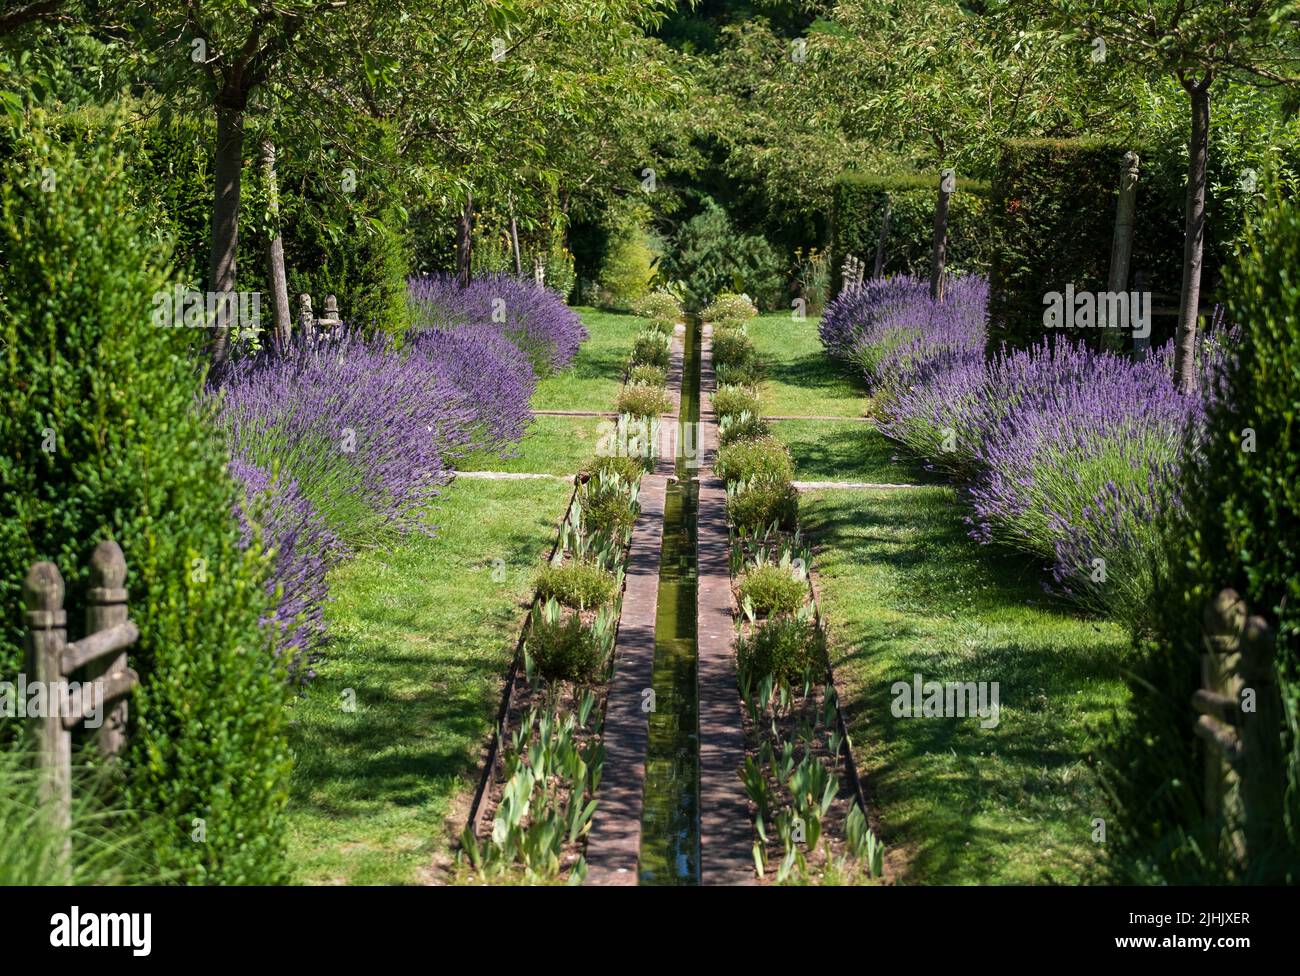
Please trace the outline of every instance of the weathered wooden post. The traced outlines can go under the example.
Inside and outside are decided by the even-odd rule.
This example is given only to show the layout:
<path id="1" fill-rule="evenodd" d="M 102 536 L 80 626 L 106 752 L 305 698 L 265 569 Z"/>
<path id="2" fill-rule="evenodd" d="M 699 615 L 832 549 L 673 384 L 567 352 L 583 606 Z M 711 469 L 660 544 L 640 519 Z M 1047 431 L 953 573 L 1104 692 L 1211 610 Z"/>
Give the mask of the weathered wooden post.
<path id="1" fill-rule="evenodd" d="M 23 586 L 27 611 L 26 667 L 29 682 L 39 682 L 44 694 L 45 705 L 42 715 L 36 718 L 37 759 L 42 778 L 40 795 L 54 826 L 65 831 L 70 825 L 71 795 L 70 771 L 71 763 L 71 732 L 65 727 L 62 713 L 63 687 L 62 656 L 66 642 L 66 612 L 63 605 L 65 592 L 64 581 L 57 567 L 51 562 L 38 562 L 31 567 Z"/>
<path id="2" fill-rule="evenodd" d="M 938 196 L 934 215 L 930 291 L 931 300 L 941 301 L 944 293 L 944 279 L 946 268 L 947 229 L 950 197 L 955 188 L 956 182 L 955 170 L 945 169 L 940 176 Z"/>
<path id="3" fill-rule="evenodd" d="M 882 276 L 884 266 L 887 241 L 892 213 L 892 204 L 890 195 L 887 191 L 884 196 L 881 225 L 878 237 L 873 267 L 873 278 L 878 278 Z"/>
<path id="4" fill-rule="evenodd" d="M 1231 859 L 1249 869 L 1252 881 L 1280 881 L 1272 867 L 1283 821 L 1284 767 L 1280 734 L 1283 725 L 1282 705 L 1273 661 L 1275 634 L 1263 616 L 1250 616 L 1240 596 L 1232 588 L 1220 591 L 1205 609 L 1203 625 L 1206 654 L 1203 660 L 1203 688 L 1195 693 L 1192 706 L 1199 714 L 1195 732 L 1207 743 L 1205 762 L 1205 808 L 1207 817 L 1225 824 Z"/>
<path id="5" fill-rule="evenodd" d="M 1132 360 L 1136 362 L 1143 361 L 1150 346 L 1150 335 L 1141 337 L 1135 336 L 1131 353 Z M 1135 292 L 1141 294 L 1149 290 L 1149 277 L 1145 270 L 1138 270 L 1133 276 Z M 1152 301 L 1149 307 L 1149 314 L 1154 325 L 1154 302 Z"/>
<path id="6" fill-rule="evenodd" d="M 1207 817 L 1221 820 L 1229 829 L 1229 841 L 1238 860 L 1244 853 L 1244 841 L 1240 833 L 1240 811 L 1235 801 L 1236 765 L 1241 753 L 1241 744 L 1235 729 L 1239 714 L 1239 685 L 1235 674 L 1238 661 L 1240 638 L 1245 619 L 1245 607 L 1235 591 L 1227 589 L 1220 592 L 1206 608 L 1203 620 L 1204 645 L 1207 653 L 1202 656 L 1202 689 L 1194 695 L 1193 706 L 1200 714 L 1194 731 L 1206 742 L 1204 768 L 1204 804 Z"/>
<path id="7" fill-rule="evenodd" d="M 1283 822 L 1284 768 L 1280 730 L 1283 726 L 1282 705 L 1274 668 L 1275 633 L 1266 620 L 1258 615 L 1246 619 L 1241 641 L 1240 682 L 1243 695 L 1252 695 L 1251 710 L 1243 700 L 1241 736 L 1243 754 L 1240 768 L 1241 805 L 1244 815 L 1244 836 L 1247 859 L 1254 882 L 1283 883 L 1280 869 L 1269 875 Z"/>
<path id="8" fill-rule="evenodd" d="M 1136 193 L 1140 163 L 1137 153 L 1130 151 L 1124 155 L 1120 165 L 1119 184 L 1107 289 L 1110 293 L 1115 294 L 1127 291 L 1134 233 Z M 1107 320 L 1108 303 L 1098 303 L 1098 324 L 1108 331 L 1111 324 Z M 1121 332 L 1103 332 L 1107 346 L 1118 349 L 1122 344 Z M 1123 329 L 1123 323 L 1114 325 L 1116 330 Z M 1129 302 L 1128 306 L 1133 312 L 1133 305 Z"/>
<path id="9" fill-rule="evenodd" d="M 92 635 L 128 622 L 127 591 L 124 584 L 127 570 L 123 553 L 117 543 L 111 540 L 98 543 L 91 557 L 91 586 L 87 594 L 86 633 Z M 128 700 L 123 696 L 113 704 L 105 714 L 97 736 L 99 750 L 103 756 L 117 756 L 125 746 L 128 715 Z M 86 665 L 88 681 L 92 682 L 114 675 L 128 672 L 127 650 L 123 647 Z"/>

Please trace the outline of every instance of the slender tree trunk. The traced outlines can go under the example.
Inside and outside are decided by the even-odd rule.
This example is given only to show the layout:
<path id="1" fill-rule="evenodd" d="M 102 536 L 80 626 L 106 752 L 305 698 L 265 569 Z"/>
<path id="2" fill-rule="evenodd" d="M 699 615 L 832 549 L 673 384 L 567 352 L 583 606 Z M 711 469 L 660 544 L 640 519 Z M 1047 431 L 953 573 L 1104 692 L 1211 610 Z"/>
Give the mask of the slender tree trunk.
<path id="1" fill-rule="evenodd" d="M 1198 83 L 1182 82 L 1191 100 L 1191 129 L 1186 199 L 1184 253 L 1178 329 L 1176 341 L 1174 371 L 1180 389 L 1186 394 L 1196 389 L 1195 357 L 1204 244 L 1206 184 L 1210 114 L 1209 90 L 1213 75 L 1208 75 Z"/>
<path id="2" fill-rule="evenodd" d="M 515 216 L 512 212 L 511 219 L 511 233 L 514 262 L 517 276 L 522 277 L 522 261 L 517 226 L 517 221 Z"/>
<path id="3" fill-rule="evenodd" d="M 946 175 L 941 174 L 938 195 L 934 217 L 932 251 L 932 264 L 930 286 L 930 295 L 933 300 L 940 301 L 943 297 L 946 262 L 947 227 L 950 197 L 955 182 Z"/>
<path id="4" fill-rule="evenodd" d="M 1127 292 L 1135 224 L 1136 194 L 1140 163 L 1139 155 L 1129 150 L 1121 160 L 1107 289 L 1111 293 Z M 1122 349 L 1124 345 L 1124 329 L 1130 327 L 1133 323 L 1112 323 L 1107 320 L 1109 309 L 1103 302 L 1098 305 L 1098 325 L 1102 327 L 1103 344 L 1109 349 Z M 1146 343 L 1149 337 L 1141 339 L 1134 337 L 1134 344 Z"/>
<path id="5" fill-rule="evenodd" d="M 458 225 L 457 242 L 457 265 L 459 281 L 462 287 L 468 287 L 471 276 L 471 245 L 473 205 L 471 192 L 467 190 L 466 199 Z"/>
<path id="6" fill-rule="evenodd" d="M 216 148 L 214 160 L 214 195 L 210 239 L 210 254 L 207 287 L 210 292 L 233 293 L 236 287 L 236 271 L 242 167 L 244 108 L 218 103 Z M 212 344 L 213 362 L 222 363 L 229 354 L 229 331 L 231 324 L 231 302 L 219 300 Z"/>
<path id="7" fill-rule="evenodd" d="M 279 224 L 279 201 L 275 146 L 270 139 L 264 139 L 261 146 L 261 159 L 267 191 L 268 209 L 274 228 L 267 247 L 267 275 L 272 294 L 273 324 L 273 340 L 277 351 L 284 350 L 291 339 L 292 319 L 287 288 L 287 278 L 284 259 L 283 239 Z"/>

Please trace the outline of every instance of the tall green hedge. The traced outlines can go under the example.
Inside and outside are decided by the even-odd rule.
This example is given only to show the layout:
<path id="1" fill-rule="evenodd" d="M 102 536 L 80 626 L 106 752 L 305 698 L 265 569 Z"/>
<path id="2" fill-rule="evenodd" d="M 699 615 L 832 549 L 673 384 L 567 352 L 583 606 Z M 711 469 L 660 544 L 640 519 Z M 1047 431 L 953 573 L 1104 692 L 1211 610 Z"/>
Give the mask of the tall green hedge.
<path id="1" fill-rule="evenodd" d="M 1237 880 L 1293 884 L 1300 881 L 1300 740 L 1295 731 L 1300 715 L 1300 496 L 1300 281 L 1300 205 L 1291 202 L 1264 215 L 1238 267 L 1227 274 L 1227 315 L 1242 331 L 1238 360 L 1207 414 L 1208 436 L 1201 456 L 1185 477 L 1185 516 L 1174 520 L 1168 531 L 1170 573 L 1152 602 L 1152 626 L 1130 679 L 1132 707 L 1108 751 L 1107 771 L 1118 805 L 1115 865 L 1135 880 L 1173 883 Z M 1223 823 L 1206 820 L 1202 812 L 1203 767 L 1190 698 L 1200 684 L 1202 615 L 1209 601 L 1225 586 L 1237 590 L 1252 613 L 1264 615 L 1277 630 L 1275 660 L 1285 718 L 1276 730 L 1285 760 L 1272 849 L 1260 853 L 1244 869 L 1223 856 Z"/>
<path id="2" fill-rule="evenodd" d="M 237 490 L 227 475 L 225 449 L 194 406 L 203 374 L 190 355 L 194 334 L 152 325 L 153 295 L 170 287 L 153 229 L 144 225 L 123 154 L 105 141 L 79 148 L 50 133 L 37 121 L 27 133 L 7 134 L 0 186 L 0 602 L 0 675 L 10 679 L 22 665 L 22 582 L 32 561 L 52 560 L 66 577 L 69 638 L 80 636 L 88 557 L 96 542 L 113 537 L 127 556 L 130 613 L 142 633 L 131 659 L 143 682 L 133 697 L 123 800 L 130 809 L 158 827 L 151 866 L 159 879 L 212 883 L 275 883 L 285 878 L 283 828 L 290 760 L 284 734 L 286 683 L 258 620 L 270 610 L 267 557 L 256 547 L 244 552 L 233 510 Z"/>
<path id="3" fill-rule="evenodd" d="M 1043 325 L 1044 297 L 1049 292 L 1062 292 L 1072 283 L 1076 291 L 1105 291 L 1108 279 L 1120 163 L 1128 147 L 1118 142 L 1096 139 L 1066 140 L 1008 140 L 1003 144 L 994 180 L 990 224 L 993 253 L 990 272 L 990 317 L 988 340 L 991 351 L 1004 343 L 1015 348 L 1031 345 L 1049 331 Z M 1079 330 L 1078 337 L 1100 343 L 1100 330 Z"/>
<path id="4" fill-rule="evenodd" d="M 884 268 L 885 273 L 929 274 L 932 253 L 934 212 L 938 194 L 939 174 L 895 174 L 879 175 L 851 172 L 840 175 L 834 186 L 831 239 L 832 290 L 838 293 L 845 256 L 852 254 L 864 261 L 870 274 L 877 246 L 886 194 L 890 201 L 890 226 Z M 990 252 L 985 224 L 989 186 L 982 182 L 962 179 L 959 173 L 956 191 L 950 199 L 948 234 L 948 267 L 955 272 L 986 273 Z"/>

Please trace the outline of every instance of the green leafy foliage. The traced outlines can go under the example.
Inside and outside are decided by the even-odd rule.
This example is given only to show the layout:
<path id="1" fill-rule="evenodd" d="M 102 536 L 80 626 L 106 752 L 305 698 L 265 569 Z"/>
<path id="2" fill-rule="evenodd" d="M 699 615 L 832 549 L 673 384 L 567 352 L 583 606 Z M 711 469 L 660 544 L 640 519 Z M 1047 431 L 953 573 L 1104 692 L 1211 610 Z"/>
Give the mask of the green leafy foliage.
<path id="1" fill-rule="evenodd" d="M 1170 883 L 1241 881 L 1290 884 L 1300 877 L 1300 745 L 1293 722 L 1300 696 L 1300 545 L 1300 431 L 1296 424 L 1296 406 L 1300 401 L 1300 286 L 1294 271 L 1300 264 L 1300 208 L 1289 202 L 1264 216 L 1228 286 L 1228 314 L 1243 327 L 1237 363 L 1215 394 L 1208 416 L 1209 436 L 1183 495 L 1187 513 L 1168 527 L 1168 576 L 1156 587 L 1148 629 L 1138 634 L 1143 652 L 1129 682 L 1134 704 L 1109 744 L 1107 769 L 1121 809 L 1120 870 L 1140 880 Z M 1223 588 L 1234 588 L 1252 614 L 1261 614 L 1276 631 L 1274 658 L 1277 686 L 1255 689 L 1279 710 L 1280 768 L 1255 767 L 1250 774 L 1277 777 L 1274 815 L 1254 825 L 1257 856 L 1240 865 L 1223 835 L 1241 824 L 1204 818 L 1203 809 L 1204 769 L 1189 700 L 1201 683 L 1202 625 L 1206 608 Z"/>
<path id="2" fill-rule="evenodd" d="M 665 387 L 667 380 L 666 370 L 656 366 L 643 365 L 634 367 L 630 371 L 628 377 L 628 384 L 655 387 Z"/>
<path id="3" fill-rule="evenodd" d="M 540 606 L 534 613 L 525 646 L 536 672 L 549 681 L 564 681 L 580 685 L 589 684 L 600 679 L 603 665 L 603 648 L 592 630 L 575 614 L 565 615 L 545 612 Z"/>
<path id="4" fill-rule="evenodd" d="M 787 283 L 784 263 L 773 247 L 763 237 L 737 232 L 725 210 L 707 197 L 702 211 L 684 223 L 679 229 L 661 263 L 661 275 L 681 285 L 686 309 L 698 311 L 715 295 L 729 291 L 741 291 L 752 296 L 760 308 L 776 308 L 784 305 Z"/>
<path id="5" fill-rule="evenodd" d="M 712 399 L 714 410 L 719 418 L 746 412 L 757 416 L 760 412 L 760 402 L 756 394 L 750 389 L 744 386 L 726 385 L 718 388 L 713 394 Z"/>
<path id="6" fill-rule="evenodd" d="M 635 483 L 646 470 L 645 461 L 640 457 L 631 457 L 624 455 L 608 455 L 592 459 L 583 469 L 591 478 L 598 479 L 601 475 L 610 476 L 615 476 L 630 484 Z"/>
<path id="7" fill-rule="evenodd" d="M 991 248 L 989 350 L 997 350 L 1003 343 L 1023 349 L 1050 332 L 1043 324 L 1044 296 L 1049 292 L 1062 292 L 1072 283 L 1076 291 L 1105 291 L 1107 287 L 1120 163 L 1132 144 L 1123 140 L 1093 139 L 1048 140 L 1044 139 L 1005 141 L 994 179 L 989 228 Z M 1167 207 L 1172 200 L 1144 195 L 1142 215 L 1135 229 L 1132 273 L 1150 272 L 1156 255 L 1182 253 L 1179 210 L 1158 210 L 1160 202 Z M 1111 330 L 1081 329 L 1070 333 L 1098 347 L 1117 338 Z"/>
<path id="8" fill-rule="evenodd" d="M 752 360 L 746 363 L 738 364 L 719 365 L 715 367 L 716 382 L 721 386 L 740 386 L 755 387 L 762 382 L 766 374 L 764 364 L 757 360 Z"/>
<path id="9" fill-rule="evenodd" d="M 671 293 L 663 289 L 656 289 L 635 301 L 632 306 L 632 312 L 638 316 L 648 318 L 653 321 L 674 324 L 682 318 L 682 306 Z"/>
<path id="10" fill-rule="evenodd" d="M 819 678 L 826 663 L 825 641 L 815 622 L 807 617 L 787 615 L 774 617 L 762 623 L 749 635 L 737 642 L 738 669 L 751 681 L 760 681 L 769 676 L 786 685 L 801 685 L 810 677 Z"/>
<path id="11" fill-rule="evenodd" d="M 619 413 L 638 418 L 653 417 L 671 410 L 671 401 L 665 389 L 658 386 L 636 385 L 630 384 L 623 389 L 619 396 L 616 407 Z"/>
<path id="12" fill-rule="evenodd" d="M 789 569 L 775 564 L 766 564 L 751 568 L 741 576 L 738 586 L 738 593 L 742 605 L 749 607 L 758 615 L 791 614 L 805 603 L 807 596 L 807 581 L 796 578 Z"/>
<path id="13" fill-rule="evenodd" d="M 143 682 L 131 701 L 132 726 L 122 802 L 136 815 L 166 824 L 150 854 L 159 875 L 196 883 L 273 883 L 284 879 L 282 818 L 290 759 L 284 737 L 286 682 L 258 619 L 269 613 L 268 560 L 258 547 L 242 550 L 224 444 L 195 406 L 200 381 L 186 352 L 193 335 L 152 325 L 152 295 L 171 287 L 161 271 L 165 259 L 140 223 L 122 157 L 104 142 L 83 151 L 54 142 L 36 121 L 6 165 L 0 199 L 3 312 L 0 331 L 0 605 L 20 607 L 22 581 L 34 560 L 52 560 L 67 578 L 70 638 L 78 638 L 90 550 L 100 539 L 116 539 L 126 556 L 131 614 L 142 634 L 130 657 Z M 0 632 L 0 674 L 13 675 L 22 660 L 21 617 L 9 613 Z"/>
<path id="14" fill-rule="evenodd" d="M 562 606 L 581 610 L 596 609 L 606 605 L 615 594 L 615 576 L 600 566 L 578 561 L 570 561 L 559 564 L 549 564 L 540 570 L 535 578 L 534 587 L 543 600 L 553 599 Z"/>
<path id="15" fill-rule="evenodd" d="M 870 274 L 878 244 L 886 197 L 890 203 L 889 232 L 885 249 L 884 273 L 928 274 L 932 258 L 934 213 L 941 175 L 916 173 L 872 174 L 849 172 L 837 179 L 834 190 L 830 270 L 835 292 L 839 291 L 844 260 L 850 254 L 864 262 Z M 986 223 L 989 188 L 986 183 L 959 178 L 949 202 L 947 265 L 953 272 L 986 273 L 991 255 Z"/>
<path id="16" fill-rule="evenodd" d="M 775 436 L 761 436 L 745 440 L 738 440 L 720 449 L 715 460 L 714 471 L 726 482 L 773 481 L 786 483 L 792 479 L 794 472 L 793 460 L 789 448 Z"/>
<path id="17" fill-rule="evenodd" d="M 798 515 L 798 501 L 796 489 L 789 482 L 756 481 L 728 485 L 728 518 L 737 531 L 743 535 L 757 535 L 774 526 L 779 529 L 792 530 L 796 527 Z"/>
<path id="18" fill-rule="evenodd" d="M 730 292 L 725 292 L 716 296 L 700 313 L 703 321 L 713 323 L 724 320 L 745 321 L 758 315 L 758 310 L 747 295 Z"/>
<path id="19" fill-rule="evenodd" d="M 721 446 L 725 448 L 743 441 L 766 436 L 769 431 L 767 422 L 760 416 L 746 412 L 725 415 L 719 423 L 719 441 Z"/>
<path id="20" fill-rule="evenodd" d="M 632 366 L 650 365 L 660 369 L 667 370 L 670 360 L 670 340 L 668 336 L 657 331 L 647 331 L 639 334 L 635 340 L 631 357 Z"/>
<path id="21" fill-rule="evenodd" d="M 734 368 L 745 368 L 757 363 L 759 358 L 753 340 L 739 329 L 726 331 L 713 337 L 712 352 L 715 367 Z"/>

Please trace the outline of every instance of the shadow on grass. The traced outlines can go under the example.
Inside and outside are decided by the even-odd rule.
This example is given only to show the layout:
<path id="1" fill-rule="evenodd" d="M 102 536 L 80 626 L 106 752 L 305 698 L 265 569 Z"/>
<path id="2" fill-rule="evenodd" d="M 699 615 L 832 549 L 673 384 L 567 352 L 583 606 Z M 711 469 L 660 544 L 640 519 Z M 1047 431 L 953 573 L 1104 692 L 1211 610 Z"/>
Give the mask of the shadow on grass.
<path id="1" fill-rule="evenodd" d="M 408 540 L 386 551 L 365 552 L 335 574 L 330 619 L 335 635 L 316 680 L 293 708 L 292 742 L 296 755 L 290 814 L 293 853 L 305 880 L 341 878 L 355 883 L 401 883 L 413 881 L 447 842 L 441 825 L 458 793 L 471 789 L 531 588 L 532 574 L 549 549 L 570 488 L 559 482 L 478 482 L 454 484 L 439 512 L 440 536 Z"/>
<path id="2" fill-rule="evenodd" d="M 926 489 L 877 494 L 817 492 L 803 508 L 803 524 L 819 550 L 816 560 L 846 718 L 888 843 L 906 852 L 903 880 L 925 883 L 982 883 L 1080 880 L 1098 855 L 1090 839 L 1092 817 L 1105 815 L 1104 799 L 1085 762 L 1095 741 L 1090 729 L 1124 701 L 1118 673 L 1128 644 L 1118 627 L 1076 615 L 1041 591 L 1038 561 L 982 548 L 969 538 L 950 489 Z M 916 673 L 925 681 L 998 682 L 1000 714 L 995 728 L 982 729 L 978 717 L 908 718 L 893 715 L 895 681 L 911 684 Z"/>
<path id="3" fill-rule="evenodd" d="M 888 483 L 941 484 L 942 478 L 905 455 L 899 447 L 885 438 L 871 424 L 853 421 L 775 421 L 771 423 L 772 432 L 789 446 L 795 462 L 796 478 L 800 480 L 861 481 Z"/>

